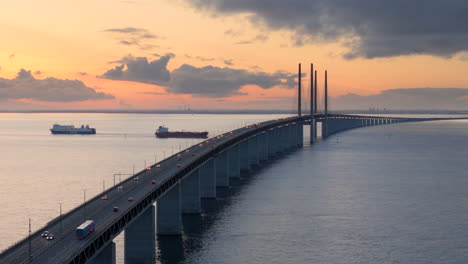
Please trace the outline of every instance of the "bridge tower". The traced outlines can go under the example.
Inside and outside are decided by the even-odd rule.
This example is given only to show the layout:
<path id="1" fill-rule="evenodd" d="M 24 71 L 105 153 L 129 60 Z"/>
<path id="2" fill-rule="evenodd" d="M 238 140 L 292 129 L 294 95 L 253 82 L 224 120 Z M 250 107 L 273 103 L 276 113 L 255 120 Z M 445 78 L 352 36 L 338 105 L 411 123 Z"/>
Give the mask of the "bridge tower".
<path id="1" fill-rule="evenodd" d="M 315 98 L 314 93 L 314 67 L 313 63 L 311 63 L 310 76 L 310 114 L 311 118 L 310 125 L 310 142 L 312 145 L 315 141 L 316 133 L 316 124 L 314 116 L 315 105 L 314 102 Z"/>

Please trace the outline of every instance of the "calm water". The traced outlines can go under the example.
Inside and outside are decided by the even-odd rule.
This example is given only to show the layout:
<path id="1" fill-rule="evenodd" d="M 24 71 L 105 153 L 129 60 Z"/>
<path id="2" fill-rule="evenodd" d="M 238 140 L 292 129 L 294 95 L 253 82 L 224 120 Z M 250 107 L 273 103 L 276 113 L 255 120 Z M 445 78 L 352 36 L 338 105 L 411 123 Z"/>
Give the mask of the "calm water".
<path id="1" fill-rule="evenodd" d="M 271 163 L 258 172 L 234 183 L 233 187 L 223 191 L 226 197 L 204 202 L 205 214 L 184 218 L 185 237 L 177 238 L 158 238 L 158 262 L 163 263 L 427 263 L 468 263 L 468 121 L 438 121 L 434 122 L 399 124 L 358 129 L 336 135 L 315 145 L 285 156 L 280 162 Z M 161 123 L 175 129 L 203 129 L 211 126 L 212 133 L 270 117 L 242 115 L 167 115 L 39 114 L 1 114 L 0 144 L 2 145 L 0 175 L 3 184 L 0 193 L 3 203 L 1 208 L 0 249 L 27 234 L 28 216 L 38 227 L 58 214 L 61 201 L 65 212 L 83 201 L 83 188 L 89 197 L 102 190 L 102 180 L 108 185 L 112 184 L 114 172 L 131 173 L 133 164 L 142 170 L 145 158 L 148 162 L 161 158 L 164 150 L 168 154 L 192 142 L 180 140 L 157 140 L 152 135 L 157 125 Z M 51 136 L 47 130 L 54 121 L 78 124 L 88 123 L 97 128 L 99 134 L 95 136 Z M 118 263 L 122 263 L 122 236 L 117 241 Z"/>

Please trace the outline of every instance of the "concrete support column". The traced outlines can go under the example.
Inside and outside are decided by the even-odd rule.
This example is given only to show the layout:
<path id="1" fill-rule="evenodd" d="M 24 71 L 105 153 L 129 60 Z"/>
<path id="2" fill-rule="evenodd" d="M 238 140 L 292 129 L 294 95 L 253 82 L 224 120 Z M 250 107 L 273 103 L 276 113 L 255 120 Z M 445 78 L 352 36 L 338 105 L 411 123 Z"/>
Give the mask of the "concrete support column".
<path id="1" fill-rule="evenodd" d="M 214 159 L 211 159 L 208 161 L 203 165 L 199 168 L 200 198 L 216 198 L 216 185 L 215 164 Z"/>
<path id="2" fill-rule="evenodd" d="M 240 166 L 240 170 L 243 171 L 249 171 L 249 154 L 248 139 L 243 141 L 239 144 L 239 150 Z"/>
<path id="3" fill-rule="evenodd" d="M 322 122 L 322 138 L 326 138 L 328 136 L 326 126 L 327 128 L 327 120 L 324 119 Z"/>
<path id="4" fill-rule="evenodd" d="M 176 184 L 172 189 L 167 192 L 160 198 L 156 201 L 157 207 L 157 235 L 179 235 L 182 233 L 181 210 L 181 188 L 180 184 Z"/>
<path id="5" fill-rule="evenodd" d="M 228 177 L 231 178 L 240 178 L 240 157 L 239 152 L 240 154 L 240 145 L 238 144 L 236 145 L 231 147 L 228 151 Z"/>
<path id="6" fill-rule="evenodd" d="M 315 143 L 316 133 L 316 122 L 314 117 L 312 115 L 310 126 L 310 144 L 311 144 Z"/>
<path id="7" fill-rule="evenodd" d="M 111 242 L 105 246 L 104 247 L 95 257 L 88 262 L 90 264 L 115 264 L 116 262 L 116 256 L 115 243 Z"/>
<path id="8" fill-rule="evenodd" d="M 298 147 L 299 138 L 300 136 L 299 134 L 298 123 L 294 123 L 296 124 L 291 124 L 287 127 L 289 127 L 288 131 L 289 130 L 290 139 L 288 148 L 290 149 L 294 149 Z"/>
<path id="9" fill-rule="evenodd" d="M 303 122 L 301 121 L 300 120 L 298 124 L 297 124 L 299 132 L 298 145 L 299 147 L 303 147 L 304 135 L 303 128 L 304 130 L 303 126 Z"/>
<path id="10" fill-rule="evenodd" d="M 155 209 L 153 205 L 151 205 L 136 219 L 125 229 L 124 243 L 125 259 L 125 264 L 151 264 L 155 263 L 156 259 L 155 225 Z M 176 216 L 180 218 L 180 212 L 178 211 Z M 158 216 L 158 225 L 160 220 Z M 158 210 L 159 208 L 159 200 L 158 202 Z"/>
<path id="11" fill-rule="evenodd" d="M 266 162 L 268 160 L 269 156 L 269 151 L 268 138 L 268 134 L 267 132 L 263 132 L 262 135 L 262 142 L 261 140 L 262 150 L 263 150 L 262 153 L 261 160 Z"/>
<path id="12" fill-rule="evenodd" d="M 249 165 L 249 169 L 253 168 L 253 167 L 257 166 L 258 162 L 258 154 L 257 137 L 255 136 L 253 136 L 248 139 L 248 153 Z"/>
<path id="13" fill-rule="evenodd" d="M 189 214 L 195 214 L 200 213 L 201 209 L 200 192 L 200 185 L 199 170 L 196 170 L 189 175 L 184 178 L 181 182 L 181 196 L 182 200 L 181 205 L 182 213 Z"/>
<path id="14" fill-rule="evenodd" d="M 270 129 L 266 131 L 267 135 L 267 144 L 268 154 L 268 158 L 273 157 L 275 154 L 276 143 L 275 140 L 274 129 Z"/>
<path id="15" fill-rule="evenodd" d="M 228 164 L 228 151 L 224 151 L 220 153 L 215 157 L 215 161 L 216 181 L 216 186 L 219 187 L 228 187 L 229 185 Z"/>

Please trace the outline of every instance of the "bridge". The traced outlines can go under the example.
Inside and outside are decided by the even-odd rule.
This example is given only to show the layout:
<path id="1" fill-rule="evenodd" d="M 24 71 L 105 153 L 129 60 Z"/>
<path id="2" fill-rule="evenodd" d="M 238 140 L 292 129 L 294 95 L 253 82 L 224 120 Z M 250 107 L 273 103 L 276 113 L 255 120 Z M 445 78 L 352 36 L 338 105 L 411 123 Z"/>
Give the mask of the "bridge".
<path id="1" fill-rule="evenodd" d="M 325 111 L 319 114 L 316 109 L 317 103 L 311 98 L 311 113 L 303 116 L 299 107 L 298 115 L 249 125 L 217 136 L 192 146 L 131 176 L 121 183 L 106 190 L 68 213 L 54 219 L 38 230 L 0 253 L 0 263 L 20 264 L 25 263 L 92 263 L 108 264 L 115 263 L 115 246 L 113 239 L 125 230 L 124 247 L 126 263 L 156 263 L 156 247 L 155 234 L 162 236 L 178 236 L 183 234 L 182 221 L 182 214 L 198 214 L 202 212 L 201 199 L 217 199 L 217 188 L 228 187 L 234 179 L 242 177 L 271 160 L 280 158 L 285 154 L 302 148 L 304 140 L 304 126 L 308 125 L 310 129 L 310 143 L 314 144 L 318 137 L 317 124 L 321 122 L 322 138 L 344 131 L 362 127 L 421 121 L 446 120 L 446 118 L 410 118 L 356 115 L 331 114 L 327 110 L 327 96 L 325 96 Z M 88 218 L 96 222 L 96 229 L 83 240 L 75 239 L 75 229 Z M 54 240 L 46 240 L 40 235 L 46 230 L 56 235 Z M 115 206 L 119 207 L 119 212 L 112 211 Z M 108 199 L 101 199 L 105 194 Z M 315 85 L 312 94 L 317 90 Z M 299 106 L 301 98 L 299 94 Z"/>

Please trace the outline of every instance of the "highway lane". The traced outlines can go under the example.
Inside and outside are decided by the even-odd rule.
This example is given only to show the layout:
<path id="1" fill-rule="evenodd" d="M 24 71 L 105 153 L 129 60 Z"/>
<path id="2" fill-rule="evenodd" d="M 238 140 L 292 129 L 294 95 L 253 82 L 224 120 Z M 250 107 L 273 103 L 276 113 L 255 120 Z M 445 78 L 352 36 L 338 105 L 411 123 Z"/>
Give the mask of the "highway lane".
<path id="1" fill-rule="evenodd" d="M 51 221 L 45 229 L 56 235 L 55 240 L 49 241 L 39 236 L 41 232 L 36 232 L 31 238 L 32 251 L 34 263 L 52 263 L 52 260 L 60 259 L 60 256 L 69 256 L 83 241 L 77 240 L 74 236 L 75 228 L 87 219 L 92 219 L 96 221 L 96 231 L 101 226 L 105 226 L 114 221 L 116 217 L 132 206 L 132 202 L 127 201 L 128 197 L 134 197 L 136 201 L 155 189 L 181 169 L 174 165 L 180 163 L 183 167 L 189 164 L 200 155 L 202 155 L 213 150 L 212 145 L 218 145 L 249 131 L 254 130 L 256 126 L 251 125 L 224 134 L 219 137 L 214 137 L 202 142 L 200 148 L 200 143 L 188 148 L 189 152 L 183 151 L 172 156 L 159 163 L 161 167 L 156 169 L 156 164 L 152 165 L 149 171 L 144 170 L 136 174 L 140 179 L 134 183 L 133 176 L 125 180 L 121 184 L 112 187 L 86 203 L 86 217 L 83 208 L 75 209 L 63 216 L 62 221 Z M 0 263 L 27 263 L 29 250 L 27 238 L 18 244 L 13 250 L 5 250 L 0 256 Z M 277 120 L 271 120 L 257 125 L 261 126 L 268 125 L 277 122 Z M 114 206 L 120 207 L 120 211 L 117 213 L 111 211 Z M 108 195 L 108 200 L 100 200 L 102 194 Z M 95 232 L 85 239 L 92 239 L 95 234 Z M 122 191 L 116 189 L 119 185 L 124 187 Z M 177 154 L 182 155 L 182 160 L 178 160 Z M 156 184 L 151 184 L 152 179 L 156 180 Z M 227 135 L 232 135 L 228 139 Z M 190 155 L 195 152 L 195 156 Z M 60 228 L 63 224 L 63 230 Z"/>
<path id="2" fill-rule="evenodd" d="M 109 189 L 104 193 L 108 195 L 108 200 L 101 200 L 100 195 L 86 203 L 86 218 L 83 209 L 75 210 L 63 216 L 62 221 L 51 221 L 52 223 L 45 228 L 56 236 L 55 240 L 49 241 L 41 237 L 39 232 L 31 237 L 32 252 L 33 256 L 45 249 L 59 244 L 63 245 L 79 241 L 74 238 L 75 228 L 87 219 L 96 218 L 100 219 L 101 216 L 96 214 L 103 211 L 103 205 L 110 213 L 113 206 L 122 206 L 121 213 L 125 210 L 125 205 L 131 206 L 127 200 L 128 196 L 136 196 L 140 194 L 134 191 L 137 186 L 145 186 L 144 190 L 148 191 L 155 188 L 168 179 L 176 172 L 180 169 L 175 166 L 178 161 L 177 155 L 174 155 L 160 163 L 161 168 L 157 168 L 154 164 L 149 171 L 143 171 L 136 174 L 140 179 L 137 183 L 132 181 L 133 176 L 122 182 L 123 190 L 119 192 L 115 186 Z M 15 250 L 9 251 L 5 251 L 0 257 L 1 263 L 21 263 L 28 259 L 29 251 L 28 242 L 26 238 L 17 246 Z M 188 164 L 197 156 L 205 152 L 211 151 L 210 145 L 205 140 L 201 148 L 198 144 L 190 148 L 188 152 L 180 152 L 183 158 L 180 162 L 184 166 Z M 215 138 L 218 144 L 224 142 L 227 138 Z M 249 128 L 242 128 L 235 131 L 236 134 L 244 132 Z M 150 182 L 152 178 L 158 182 L 154 185 Z M 195 157 L 190 156 L 192 152 L 197 154 Z M 97 229 L 101 224 L 97 221 Z M 213 143 L 213 139 L 209 139 L 210 143 Z M 67 246 L 73 248 L 72 244 Z M 60 228 L 63 224 L 63 230 Z"/>
<path id="3" fill-rule="evenodd" d="M 116 216 L 121 215 L 128 209 L 130 209 L 137 200 L 145 197 L 159 185 L 155 185 L 151 184 L 151 179 L 156 178 L 160 184 L 169 179 L 183 167 L 190 164 L 196 156 L 212 150 L 211 145 L 214 144 L 219 144 L 227 140 L 227 137 L 211 139 L 209 143 L 204 143 L 201 147 L 197 146 L 189 149 L 189 152 L 180 152 L 182 160 L 175 159 L 164 171 L 160 171 L 157 177 L 143 173 L 139 181 L 143 185 L 137 185 L 138 188 L 133 187 L 131 192 L 127 194 L 136 199 L 132 202 L 127 201 L 128 196 L 122 196 L 114 204 L 120 207 L 121 211 L 117 214 L 111 210 L 114 205 L 108 205 L 107 208 L 101 208 L 101 210 L 93 219 L 96 223 L 96 230 L 101 226 L 109 225 L 115 220 Z M 77 249 L 84 244 L 83 242 L 74 238 L 74 233 L 70 232 L 65 238 L 64 240 L 51 247 L 46 251 L 52 254 L 44 254 L 35 259 L 33 263 L 62 263 L 63 261 L 61 257 L 65 258 L 76 252 Z M 97 236 L 97 233 L 91 233 L 85 240 L 91 240 Z M 176 164 L 182 164 L 181 168 L 176 167 Z M 196 153 L 195 157 L 191 157 L 191 153 Z"/>

